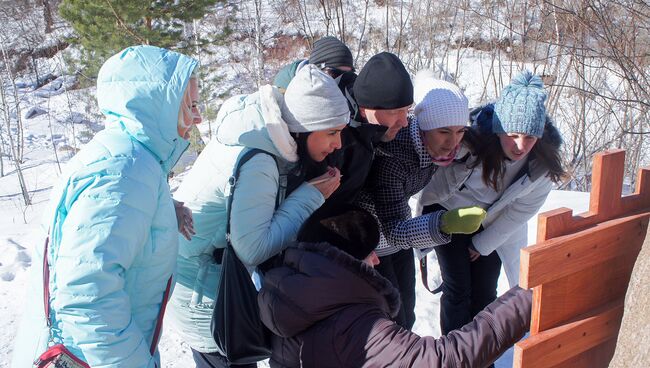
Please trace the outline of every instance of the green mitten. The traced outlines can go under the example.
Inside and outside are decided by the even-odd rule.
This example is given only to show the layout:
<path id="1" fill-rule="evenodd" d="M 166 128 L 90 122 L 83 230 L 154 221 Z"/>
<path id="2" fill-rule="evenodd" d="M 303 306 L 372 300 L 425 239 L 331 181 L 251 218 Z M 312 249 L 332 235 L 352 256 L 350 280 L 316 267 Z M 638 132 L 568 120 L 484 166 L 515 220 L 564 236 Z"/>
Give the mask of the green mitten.
<path id="1" fill-rule="evenodd" d="M 471 207 L 457 208 L 448 211 L 441 216 L 441 221 L 440 228 L 442 232 L 449 234 L 471 234 L 478 230 L 486 215 L 486 211 L 478 206 L 473 206 Z"/>

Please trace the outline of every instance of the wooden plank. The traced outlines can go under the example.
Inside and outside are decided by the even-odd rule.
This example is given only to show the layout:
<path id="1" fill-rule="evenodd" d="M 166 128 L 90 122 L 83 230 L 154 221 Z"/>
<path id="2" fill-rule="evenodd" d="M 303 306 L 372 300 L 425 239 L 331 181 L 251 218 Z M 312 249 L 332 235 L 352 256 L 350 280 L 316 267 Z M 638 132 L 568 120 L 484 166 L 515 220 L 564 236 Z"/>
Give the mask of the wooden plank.
<path id="1" fill-rule="evenodd" d="M 602 183 L 600 178 L 601 174 L 596 175 L 596 171 L 608 173 L 610 160 L 600 156 L 600 163 L 594 162 L 605 169 L 595 167 L 592 175 L 594 186 L 590 200 L 590 211 L 573 216 L 571 209 L 561 208 L 539 214 L 538 220 L 537 243 L 553 238 L 573 233 L 593 226 L 600 222 L 610 220 L 634 212 L 638 212 L 650 207 L 650 168 L 641 168 L 637 174 L 636 187 L 634 194 L 615 199 L 618 203 L 616 211 L 598 213 L 601 203 L 607 200 L 605 194 L 598 195 L 596 191 L 604 185 L 613 185 L 619 189 L 618 183 L 608 184 Z M 600 155 L 621 155 L 618 151 L 606 153 Z M 615 193 L 621 193 L 617 190 L 611 193 L 610 197 Z M 605 187 L 603 193 L 608 192 Z"/>
<path id="2" fill-rule="evenodd" d="M 611 150 L 599 153 L 594 156 L 592 174 L 592 186 L 589 211 L 599 217 L 610 216 L 615 216 L 620 213 L 620 205 L 624 173 L 625 157 L 625 150 Z"/>
<path id="3" fill-rule="evenodd" d="M 606 343 L 617 336 L 623 314 L 623 298 L 614 303 L 599 309 L 589 316 L 583 317 L 575 321 L 529 337 L 515 345 L 514 360 L 514 367 L 536 368 L 560 366 L 566 366 L 565 361 L 582 353 Z"/>
<path id="4" fill-rule="evenodd" d="M 650 206 L 650 167 L 646 167 L 644 168 L 640 168 L 637 176 L 635 194 L 641 195 L 641 200 L 646 206 Z"/>
<path id="5" fill-rule="evenodd" d="M 617 339 L 613 338 L 580 354 L 566 360 L 551 368 L 607 368 L 614 355 L 616 347 Z"/>
<path id="6" fill-rule="evenodd" d="M 624 298 L 637 254 L 630 254 L 626 256 L 618 257 L 556 280 L 548 282 L 534 289 L 530 332 L 534 335 L 559 326 L 598 307 L 619 299 Z"/>
<path id="7" fill-rule="evenodd" d="M 562 207 L 553 210 L 544 212 L 538 215 L 537 238 L 535 243 L 540 243 L 549 239 L 567 234 L 567 233 L 572 232 L 573 218 L 573 212 L 570 208 Z"/>
<path id="8" fill-rule="evenodd" d="M 641 168 L 638 173 L 636 181 L 636 186 L 635 193 L 631 195 L 622 198 L 622 209 L 625 213 L 630 212 L 644 208 L 650 207 L 650 168 Z"/>
<path id="9" fill-rule="evenodd" d="M 520 263 L 520 285 L 524 288 L 531 288 L 539 285 L 577 272 L 583 269 L 629 252 L 638 254 L 646 234 L 650 212 L 644 213 L 604 222 L 591 228 L 570 235 L 554 238 L 521 250 Z"/>

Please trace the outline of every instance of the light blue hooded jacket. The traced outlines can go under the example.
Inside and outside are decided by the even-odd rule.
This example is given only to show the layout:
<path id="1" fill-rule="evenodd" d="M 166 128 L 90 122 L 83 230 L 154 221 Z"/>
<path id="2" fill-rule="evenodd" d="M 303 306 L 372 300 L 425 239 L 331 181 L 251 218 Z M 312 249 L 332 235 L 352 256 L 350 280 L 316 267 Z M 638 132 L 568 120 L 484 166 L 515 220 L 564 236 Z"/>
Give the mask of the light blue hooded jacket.
<path id="1" fill-rule="evenodd" d="M 200 155 L 175 194 L 176 199 L 182 201 L 192 210 L 196 234 L 190 242 L 180 236 L 176 284 L 169 306 L 169 323 L 179 332 L 186 343 L 199 352 L 219 352 L 211 335 L 210 326 L 215 295 L 219 283 L 221 267 L 215 263 L 213 253 L 216 248 L 225 248 L 226 214 L 227 201 L 232 190 L 229 180 L 242 153 L 252 148 L 259 148 L 273 155 L 257 154 L 241 167 L 239 178 L 235 184 L 231 218 L 231 239 L 234 250 L 243 263 L 252 269 L 293 243 L 302 224 L 324 201 L 322 194 L 311 184 L 303 183 L 282 201 L 276 211 L 275 205 L 281 180 L 298 162 L 296 143 L 290 135 L 280 112 L 283 97 L 275 87 L 263 86 L 259 91 L 250 95 L 235 96 L 225 102 L 217 116 L 217 134 Z"/>
<path id="2" fill-rule="evenodd" d="M 50 244 L 48 251 L 52 338 L 50 343 L 63 343 L 70 351 L 93 367 L 153 367 L 158 364 L 158 354 L 150 355 L 150 348 L 167 283 L 175 268 L 178 239 L 177 223 L 166 175 L 189 144 L 177 134 L 177 124 L 181 100 L 197 62 L 193 59 L 171 51 L 149 46 L 129 47 L 107 60 L 98 74 L 97 98 L 100 109 L 106 117 L 106 126 L 70 161 L 60 182 L 51 197 L 51 211 L 47 215 L 50 232 Z M 49 338 L 43 309 L 42 248 L 38 248 L 34 258 L 32 283 L 13 358 L 13 367 L 29 367 L 35 359 L 46 350 Z"/>

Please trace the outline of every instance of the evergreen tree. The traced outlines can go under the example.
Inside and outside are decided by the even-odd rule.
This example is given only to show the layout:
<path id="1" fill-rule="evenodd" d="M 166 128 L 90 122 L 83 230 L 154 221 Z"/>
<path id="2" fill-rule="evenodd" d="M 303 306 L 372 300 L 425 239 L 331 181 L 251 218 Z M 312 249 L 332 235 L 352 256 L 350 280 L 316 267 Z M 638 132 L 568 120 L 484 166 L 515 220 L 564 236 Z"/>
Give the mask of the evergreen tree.
<path id="1" fill-rule="evenodd" d="M 223 0 L 63 0 L 59 8 L 60 15 L 69 22 L 76 32 L 76 38 L 71 41 L 81 45 L 83 54 L 82 63 L 86 69 L 84 74 L 91 77 L 95 76 L 98 68 L 107 57 L 128 46 L 139 44 L 146 44 L 173 49 L 188 53 L 192 51 L 190 43 L 197 40 L 184 39 L 184 25 L 195 19 L 201 19 L 210 7 Z"/>

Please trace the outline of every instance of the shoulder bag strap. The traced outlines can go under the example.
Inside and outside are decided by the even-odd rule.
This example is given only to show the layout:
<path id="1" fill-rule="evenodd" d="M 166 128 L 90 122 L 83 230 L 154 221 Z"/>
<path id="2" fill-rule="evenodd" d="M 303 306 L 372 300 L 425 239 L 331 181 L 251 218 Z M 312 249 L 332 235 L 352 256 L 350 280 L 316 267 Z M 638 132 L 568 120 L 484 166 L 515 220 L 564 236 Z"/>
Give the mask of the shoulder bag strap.
<path id="1" fill-rule="evenodd" d="M 272 157 L 275 157 L 267 152 L 263 150 L 259 149 L 251 149 L 243 154 L 243 155 L 238 161 L 236 165 L 232 175 L 229 179 L 230 189 L 230 194 L 228 199 L 227 206 L 226 239 L 227 247 L 231 247 L 230 232 L 230 224 L 232 204 L 235 186 L 238 179 L 240 170 L 243 165 L 247 162 L 254 156 L 259 153 L 267 154 Z M 277 195 L 276 198 L 276 207 L 277 209 L 278 202 Z"/>

